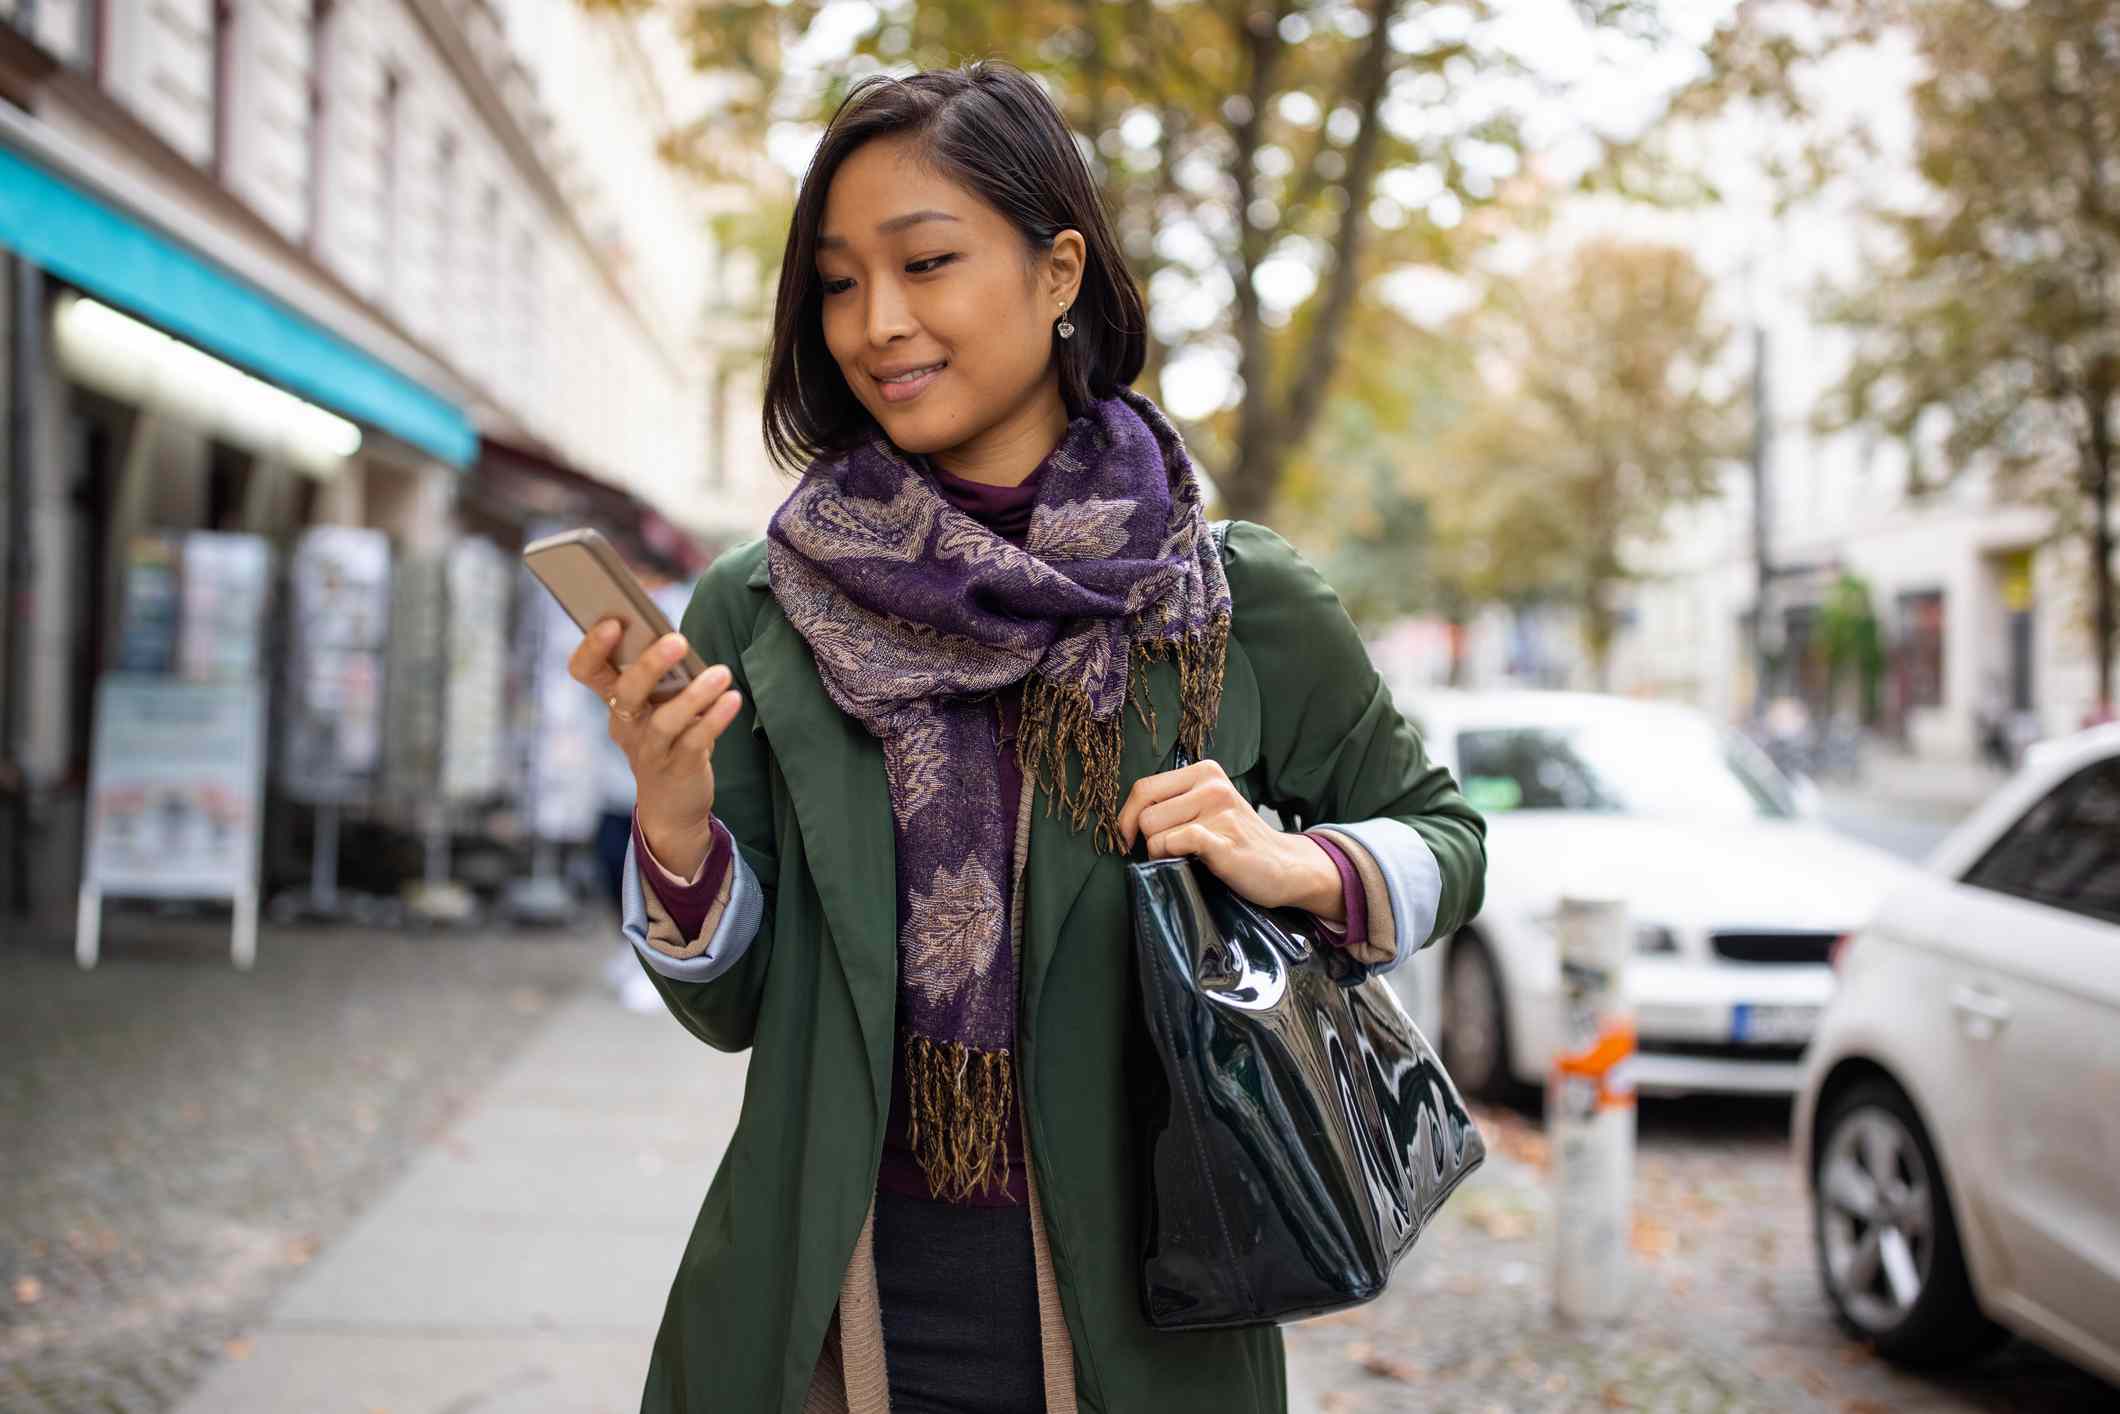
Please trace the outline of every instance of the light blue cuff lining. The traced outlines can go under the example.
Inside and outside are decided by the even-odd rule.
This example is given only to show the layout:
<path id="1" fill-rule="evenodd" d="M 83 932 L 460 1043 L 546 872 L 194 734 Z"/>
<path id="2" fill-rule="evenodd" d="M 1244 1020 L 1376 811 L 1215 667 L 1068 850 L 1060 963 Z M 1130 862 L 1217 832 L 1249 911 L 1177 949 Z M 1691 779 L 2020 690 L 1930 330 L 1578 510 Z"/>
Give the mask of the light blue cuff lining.
<path id="1" fill-rule="evenodd" d="M 1419 833 L 1401 820 L 1383 817 L 1352 823 L 1333 822 L 1323 826 L 1354 840 L 1368 852 L 1383 877 L 1396 928 L 1394 957 L 1375 971 L 1392 972 L 1427 942 L 1438 917 L 1442 886 L 1440 867 L 1428 845 Z"/>
<path id="2" fill-rule="evenodd" d="M 688 958 L 674 958 L 651 945 L 647 939 L 648 915 L 633 843 L 628 841 L 621 886 L 623 934 L 650 968 L 668 979 L 695 983 L 712 981 L 737 963 L 749 949 L 761 926 L 763 907 L 762 891 L 739 849 L 731 848 L 730 867 L 733 872 L 729 896 L 715 931 L 703 952 Z"/>

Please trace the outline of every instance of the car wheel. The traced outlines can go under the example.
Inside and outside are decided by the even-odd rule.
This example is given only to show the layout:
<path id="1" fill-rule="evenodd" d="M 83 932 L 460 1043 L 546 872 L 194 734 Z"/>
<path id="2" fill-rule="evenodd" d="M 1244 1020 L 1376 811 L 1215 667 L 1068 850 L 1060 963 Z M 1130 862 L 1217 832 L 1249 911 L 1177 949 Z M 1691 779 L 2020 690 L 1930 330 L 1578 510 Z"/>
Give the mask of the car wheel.
<path id="1" fill-rule="evenodd" d="M 1510 1072 L 1507 1017 L 1499 973 L 1483 940 L 1463 933 L 1453 941 L 1448 955 L 1441 1029 L 1441 1055 L 1446 1069 L 1462 1093 L 1494 1100 L 1514 1099 L 1516 1087 Z"/>
<path id="2" fill-rule="evenodd" d="M 1922 1124 L 1904 1093 L 1886 1081 L 1872 1079 L 1855 1084 L 1833 1098 L 1821 1120 L 1811 1185 L 1817 1261 L 1826 1294 L 1844 1328 L 1889 1359 L 1910 1366 L 1939 1366 L 1967 1361 L 1995 1346 L 2003 1333 L 1981 1314 L 1970 1284 L 1940 1165 Z"/>

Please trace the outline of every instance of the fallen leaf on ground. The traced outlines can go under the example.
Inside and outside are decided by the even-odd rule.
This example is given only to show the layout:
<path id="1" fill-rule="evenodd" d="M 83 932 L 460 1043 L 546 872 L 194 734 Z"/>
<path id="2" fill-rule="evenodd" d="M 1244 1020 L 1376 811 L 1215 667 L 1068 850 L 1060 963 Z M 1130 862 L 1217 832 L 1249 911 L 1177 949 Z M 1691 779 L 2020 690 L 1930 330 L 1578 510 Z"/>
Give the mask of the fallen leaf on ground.
<path id="1" fill-rule="evenodd" d="M 1641 1214 L 1634 1216 L 1630 1237 L 1630 1245 L 1636 1253 L 1652 1258 L 1661 1258 L 1676 1250 L 1678 1243 L 1676 1231 L 1656 1218 Z"/>
<path id="2" fill-rule="evenodd" d="M 1601 1391 L 1601 1402 L 1606 1409 L 1626 1409 L 1634 1407 L 1632 1402 L 1617 1384 L 1606 1384 Z"/>
<path id="3" fill-rule="evenodd" d="M 1469 1211 L 1466 1219 L 1487 1235 L 1500 1241 L 1516 1241 L 1532 1236 L 1535 1225 L 1531 1217 L 1523 1213 L 1496 1208 Z"/>
<path id="4" fill-rule="evenodd" d="M 13 1297 L 18 1305 L 28 1306 L 37 1304 L 42 1298 L 42 1286 L 38 1278 L 28 1275 L 17 1277 L 12 1286 Z"/>
<path id="5" fill-rule="evenodd" d="M 1367 1373 L 1380 1378 L 1401 1382 L 1411 1382 L 1420 1378 L 1426 1372 L 1415 1363 L 1375 1353 L 1361 1361 L 1361 1366 Z"/>
<path id="6" fill-rule="evenodd" d="M 253 1350 L 253 1341 L 246 1337 L 233 1337 L 224 1342 L 224 1350 L 229 1360 L 241 1362 L 248 1359 Z"/>
<path id="7" fill-rule="evenodd" d="M 1525 1127 L 1504 1131 L 1499 1137 L 1498 1147 L 1507 1158 L 1541 1170 L 1548 1168 L 1551 1157 L 1550 1143 L 1545 1133 Z"/>
<path id="8" fill-rule="evenodd" d="M 290 1239 L 284 1249 L 284 1260 L 290 1265 L 298 1266 L 307 1264 L 315 1255 L 319 1246 L 318 1240 L 313 1236 L 307 1235 Z"/>
<path id="9" fill-rule="evenodd" d="M 1844 1402 L 1842 1406 L 1842 1414 L 1893 1414 L 1892 1407 L 1879 1401 L 1863 1398 L 1858 1398 Z"/>

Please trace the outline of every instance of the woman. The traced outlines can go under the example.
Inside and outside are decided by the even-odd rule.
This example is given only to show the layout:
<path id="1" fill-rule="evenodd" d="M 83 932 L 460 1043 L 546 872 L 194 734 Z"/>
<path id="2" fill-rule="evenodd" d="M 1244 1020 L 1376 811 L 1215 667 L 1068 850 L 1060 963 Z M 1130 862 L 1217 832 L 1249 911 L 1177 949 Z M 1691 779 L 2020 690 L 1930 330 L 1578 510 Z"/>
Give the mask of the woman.
<path id="1" fill-rule="evenodd" d="M 1139 1302 L 1139 1172 L 1129 1102 L 1141 1079 L 1124 857 L 1191 855 L 1258 904 L 1309 908 L 1369 959 L 1399 959 L 1476 912 L 1484 866 L 1483 825 L 1397 714 L 1331 589 L 1272 531 L 1239 522 L 1218 552 L 1184 446 L 1158 409 L 1126 386 L 1141 368 L 1143 311 L 1075 143 L 1043 91 L 1016 69 L 987 64 L 858 84 L 829 127 L 802 187 L 786 247 L 767 377 L 765 433 L 776 459 L 806 470 L 763 537 L 716 560 L 675 634 L 621 674 L 609 665 L 615 624 L 584 637 L 574 674 L 606 700 L 638 782 L 625 926 L 671 1012 L 709 1046 L 752 1050 L 741 1119 L 692 1232 L 655 1347 L 642 1407 L 656 1411 L 1268 1411 L 1286 1406 L 1277 1328 L 1166 1334 L 1146 1325 Z M 712 667 L 682 695 L 657 707 L 646 694 L 689 641 Z M 1254 802 L 1310 825 L 1302 835 L 1267 826 Z M 1198 763 L 1163 770 L 1181 740 Z"/>

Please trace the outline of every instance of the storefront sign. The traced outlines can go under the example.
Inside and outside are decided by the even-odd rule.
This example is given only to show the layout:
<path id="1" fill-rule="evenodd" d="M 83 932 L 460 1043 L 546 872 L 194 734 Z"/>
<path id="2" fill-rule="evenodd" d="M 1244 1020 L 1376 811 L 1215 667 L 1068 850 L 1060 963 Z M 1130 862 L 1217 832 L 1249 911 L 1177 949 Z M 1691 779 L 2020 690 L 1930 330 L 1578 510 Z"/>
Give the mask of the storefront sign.
<path id="1" fill-rule="evenodd" d="M 94 966 L 98 952 L 102 897 L 229 898 L 235 907 L 234 961 L 247 968 L 255 952 L 263 773 L 264 687 L 259 681 L 192 682 L 161 675 L 107 674 L 97 688 L 86 851 L 75 952 L 82 967 Z"/>

